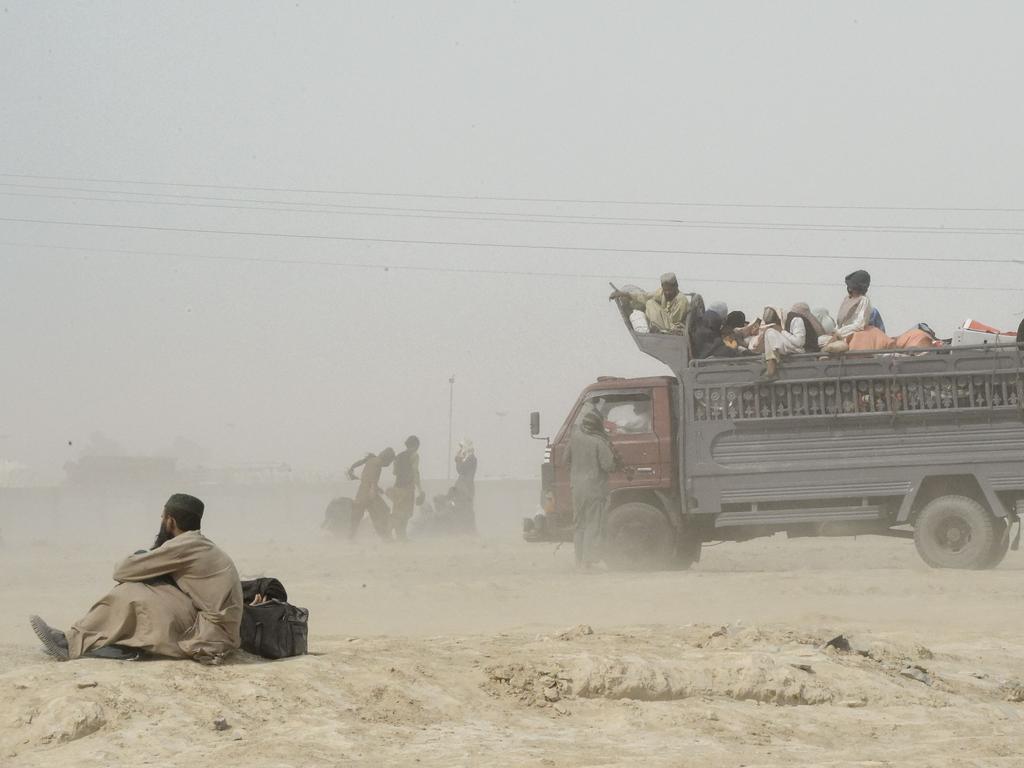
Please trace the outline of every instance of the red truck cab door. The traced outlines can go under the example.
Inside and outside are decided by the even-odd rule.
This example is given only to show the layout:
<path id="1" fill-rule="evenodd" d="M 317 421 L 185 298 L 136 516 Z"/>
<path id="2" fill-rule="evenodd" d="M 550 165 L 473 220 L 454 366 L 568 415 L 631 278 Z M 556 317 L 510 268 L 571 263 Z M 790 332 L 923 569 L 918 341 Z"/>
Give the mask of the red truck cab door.
<path id="1" fill-rule="evenodd" d="M 605 426 L 614 448 L 623 461 L 624 470 L 609 476 L 609 489 L 632 488 L 657 488 L 671 483 L 670 442 L 662 440 L 659 433 L 668 429 L 669 419 L 667 404 L 667 388 L 649 389 L 617 392 L 606 397 L 599 407 L 604 415 Z"/>
<path id="2" fill-rule="evenodd" d="M 669 386 L 641 386 L 634 388 L 620 388 L 589 391 L 581 398 L 552 446 L 552 458 L 554 465 L 554 488 L 559 516 L 571 523 L 572 505 L 569 470 L 564 457 L 573 431 L 588 403 L 595 404 L 604 419 L 605 426 L 614 448 L 622 458 L 625 470 L 612 474 L 609 478 L 610 491 L 625 488 L 670 488 L 673 480 L 672 416 L 670 399 L 671 391 Z"/>

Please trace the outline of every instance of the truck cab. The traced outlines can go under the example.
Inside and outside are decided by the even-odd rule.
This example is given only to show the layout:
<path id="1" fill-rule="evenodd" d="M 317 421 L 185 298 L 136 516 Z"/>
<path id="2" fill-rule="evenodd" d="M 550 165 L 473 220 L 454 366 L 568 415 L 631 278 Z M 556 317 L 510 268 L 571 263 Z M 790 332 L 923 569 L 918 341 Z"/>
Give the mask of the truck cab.
<path id="1" fill-rule="evenodd" d="M 602 377 L 584 389 L 547 448 L 542 474 L 542 496 L 548 492 L 554 493 L 554 510 L 543 520 L 528 521 L 526 535 L 531 540 L 571 541 L 573 533 L 572 497 L 569 482 L 569 468 L 565 458 L 572 431 L 587 409 L 596 409 L 601 415 L 613 447 L 622 459 L 624 469 L 609 476 L 609 491 L 614 499 L 671 497 L 677 484 L 678 457 L 675 431 L 676 419 L 675 406 L 677 382 L 673 376 L 629 379 L 616 377 Z"/>

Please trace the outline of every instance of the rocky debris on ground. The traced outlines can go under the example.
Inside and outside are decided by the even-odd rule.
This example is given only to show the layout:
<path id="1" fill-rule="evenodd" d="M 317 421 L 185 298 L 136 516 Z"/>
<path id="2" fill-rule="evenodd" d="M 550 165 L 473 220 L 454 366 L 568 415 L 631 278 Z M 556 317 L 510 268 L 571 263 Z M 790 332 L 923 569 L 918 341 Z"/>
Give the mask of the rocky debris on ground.
<path id="1" fill-rule="evenodd" d="M 595 634 L 593 628 L 587 624 L 578 624 L 555 635 L 556 639 L 561 640 L 570 640 Z"/>
<path id="2" fill-rule="evenodd" d="M 851 637 L 841 633 L 825 642 L 823 648 L 827 653 L 850 654 L 863 657 L 888 667 L 894 667 L 900 670 L 914 665 L 917 660 L 932 660 L 934 656 L 930 649 L 920 644 L 906 646 L 874 638 Z"/>
<path id="3" fill-rule="evenodd" d="M 98 686 L 98 682 L 89 680 L 91 681 L 81 681 L 76 684 L 78 689 L 83 689 L 94 688 Z"/>
<path id="4" fill-rule="evenodd" d="M 824 684 L 765 653 L 728 654 L 710 663 L 696 663 L 659 658 L 585 658 L 578 661 L 571 673 L 574 695 L 583 698 L 631 699 L 642 701 L 666 701 L 702 696 L 723 697 L 737 700 L 786 705 L 821 704 L 831 702 L 837 694 Z"/>
<path id="5" fill-rule="evenodd" d="M 838 634 L 833 630 L 799 631 L 773 627 L 707 626 L 692 625 L 682 628 L 672 649 L 662 648 L 653 652 L 639 652 L 639 645 L 658 639 L 661 633 L 645 630 L 603 634 L 600 642 L 562 652 L 548 644 L 522 664 L 508 663 L 485 668 L 488 676 L 484 688 L 494 695 L 511 696 L 525 704 L 542 707 L 572 699 L 598 699 L 636 701 L 669 701 L 696 698 L 723 699 L 786 706 L 831 704 L 848 708 L 865 707 L 870 700 L 881 707 L 892 701 L 940 703 L 936 697 L 957 692 L 955 684 L 945 682 L 920 663 L 935 656 L 924 645 L 862 635 Z M 901 676 L 922 683 L 920 687 L 909 687 L 899 681 Z M 536 638 L 538 643 L 550 640 L 551 636 Z"/>
<path id="6" fill-rule="evenodd" d="M 915 680 L 929 686 L 932 685 L 932 679 L 925 668 L 918 665 L 909 665 L 900 670 L 899 674 L 904 677 Z"/>
<path id="7" fill-rule="evenodd" d="M 562 669 L 553 666 L 542 669 L 530 664 L 504 664 L 489 667 L 485 670 L 492 690 L 500 693 L 511 694 L 521 702 L 529 706 L 550 704 L 572 694 L 572 681 Z"/>
<path id="8" fill-rule="evenodd" d="M 844 635 L 840 634 L 827 641 L 824 646 L 827 649 L 831 648 L 841 652 L 850 652 L 852 649 L 848 640 Z"/>
<path id="9" fill-rule="evenodd" d="M 487 668 L 488 686 L 496 693 L 513 695 L 524 704 L 541 706 L 568 698 L 580 698 L 649 701 L 668 701 L 704 696 L 713 696 L 783 705 L 826 704 L 837 698 L 836 692 L 788 663 L 777 661 L 766 654 L 728 655 L 714 663 L 697 664 L 672 659 L 627 657 L 579 657 L 564 661 L 558 665 L 504 664 Z"/>
<path id="10" fill-rule="evenodd" d="M 230 725 L 225 717 L 221 716 L 217 716 L 212 722 L 213 729 L 217 731 L 224 731 L 229 729 Z"/>
<path id="11" fill-rule="evenodd" d="M 101 729 L 106 723 L 106 717 L 103 707 L 97 702 L 70 696 L 54 698 L 36 715 L 29 719 L 36 734 L 36 740 L 43 744 L 56 743 L 68 743 L 92 734 Z"/>
<path id="12" fill-rule="evenodd" d="M 1013 680 L 1006 683 L 1003 688 L 1006 693 L 1005 697 L 1008 702 L 1015 703 L 1024 703 L 1024 683 L 1018 680 Z"/>
<path id="13" fill-rule="evenodd" d="M 725 626 L 721 626 L 710 634 L 705 641 L 697 643 L 697 647 L 704 648 L 710 645 L 718 638 L 723 638 L 728 636 L 730 630 Z"/>
<path id="14" fill-rule="evenodd" d="M 369 723 L 400 723 L 421 725 L 436 721 L 440 715 L 420 697 L 417 687 L 407 675 L 397 675 L 400 679 L 372 686 L 354 709 L 355 714 L 361 721 Z M 397 668 L 390 668 L 389 676 L 396 675 Z"/>

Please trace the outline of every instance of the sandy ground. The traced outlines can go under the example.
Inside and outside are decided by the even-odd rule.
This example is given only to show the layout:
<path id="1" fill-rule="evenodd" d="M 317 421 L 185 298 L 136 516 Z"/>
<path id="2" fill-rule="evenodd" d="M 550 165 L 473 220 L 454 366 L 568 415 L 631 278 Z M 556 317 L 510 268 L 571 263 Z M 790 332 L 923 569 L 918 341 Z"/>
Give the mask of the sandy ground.
<path id="1" fill-rule="evenodd" d="M 511 537 L 417 542 L 387 546 L 366 538 L 354 544 L 315 537 L 306 545 L 256 537 L 224 543 L 245 576 L 277 575 L 311 615 L 311 655 L 273 663 L 244 656 L 218 669 L 177 661 L 55 663 L 41 655 L 25 619 L 33 611 L 64 627 L 108 588 L 111 563 L 129 546 L 7 545 L 0 567 L 5 609 L 0 620 L 0 766 L 335 766 L 339 765 L 508 766 L 1019 766 L 1024 710 L 1024 555 L 1014 552 L 992 572 L 938 572 L 921 565 L 910 542 L 876 539 L 766 540 L 708 548 L 700 565 L 690 572 L 580 575 L 573 571 L 571 547 L 525 544 Z M 853 650 L 841 652 L 823 646 L 840 632 L 850 639 Z M 217 732 L 211 723 L 220 715 L 231 727 Z"/>

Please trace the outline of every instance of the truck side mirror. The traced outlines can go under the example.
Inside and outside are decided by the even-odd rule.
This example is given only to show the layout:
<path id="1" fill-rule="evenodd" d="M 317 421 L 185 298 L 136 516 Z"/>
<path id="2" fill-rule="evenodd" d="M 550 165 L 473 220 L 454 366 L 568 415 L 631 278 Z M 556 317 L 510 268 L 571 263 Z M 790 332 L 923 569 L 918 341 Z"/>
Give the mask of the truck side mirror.
<path id="1" fill-rule="evenodd" d="M 530 432 L 532 437 L 537 437 L 540 433 L 540 414 L 537 410 L 530 413 Z"/>

